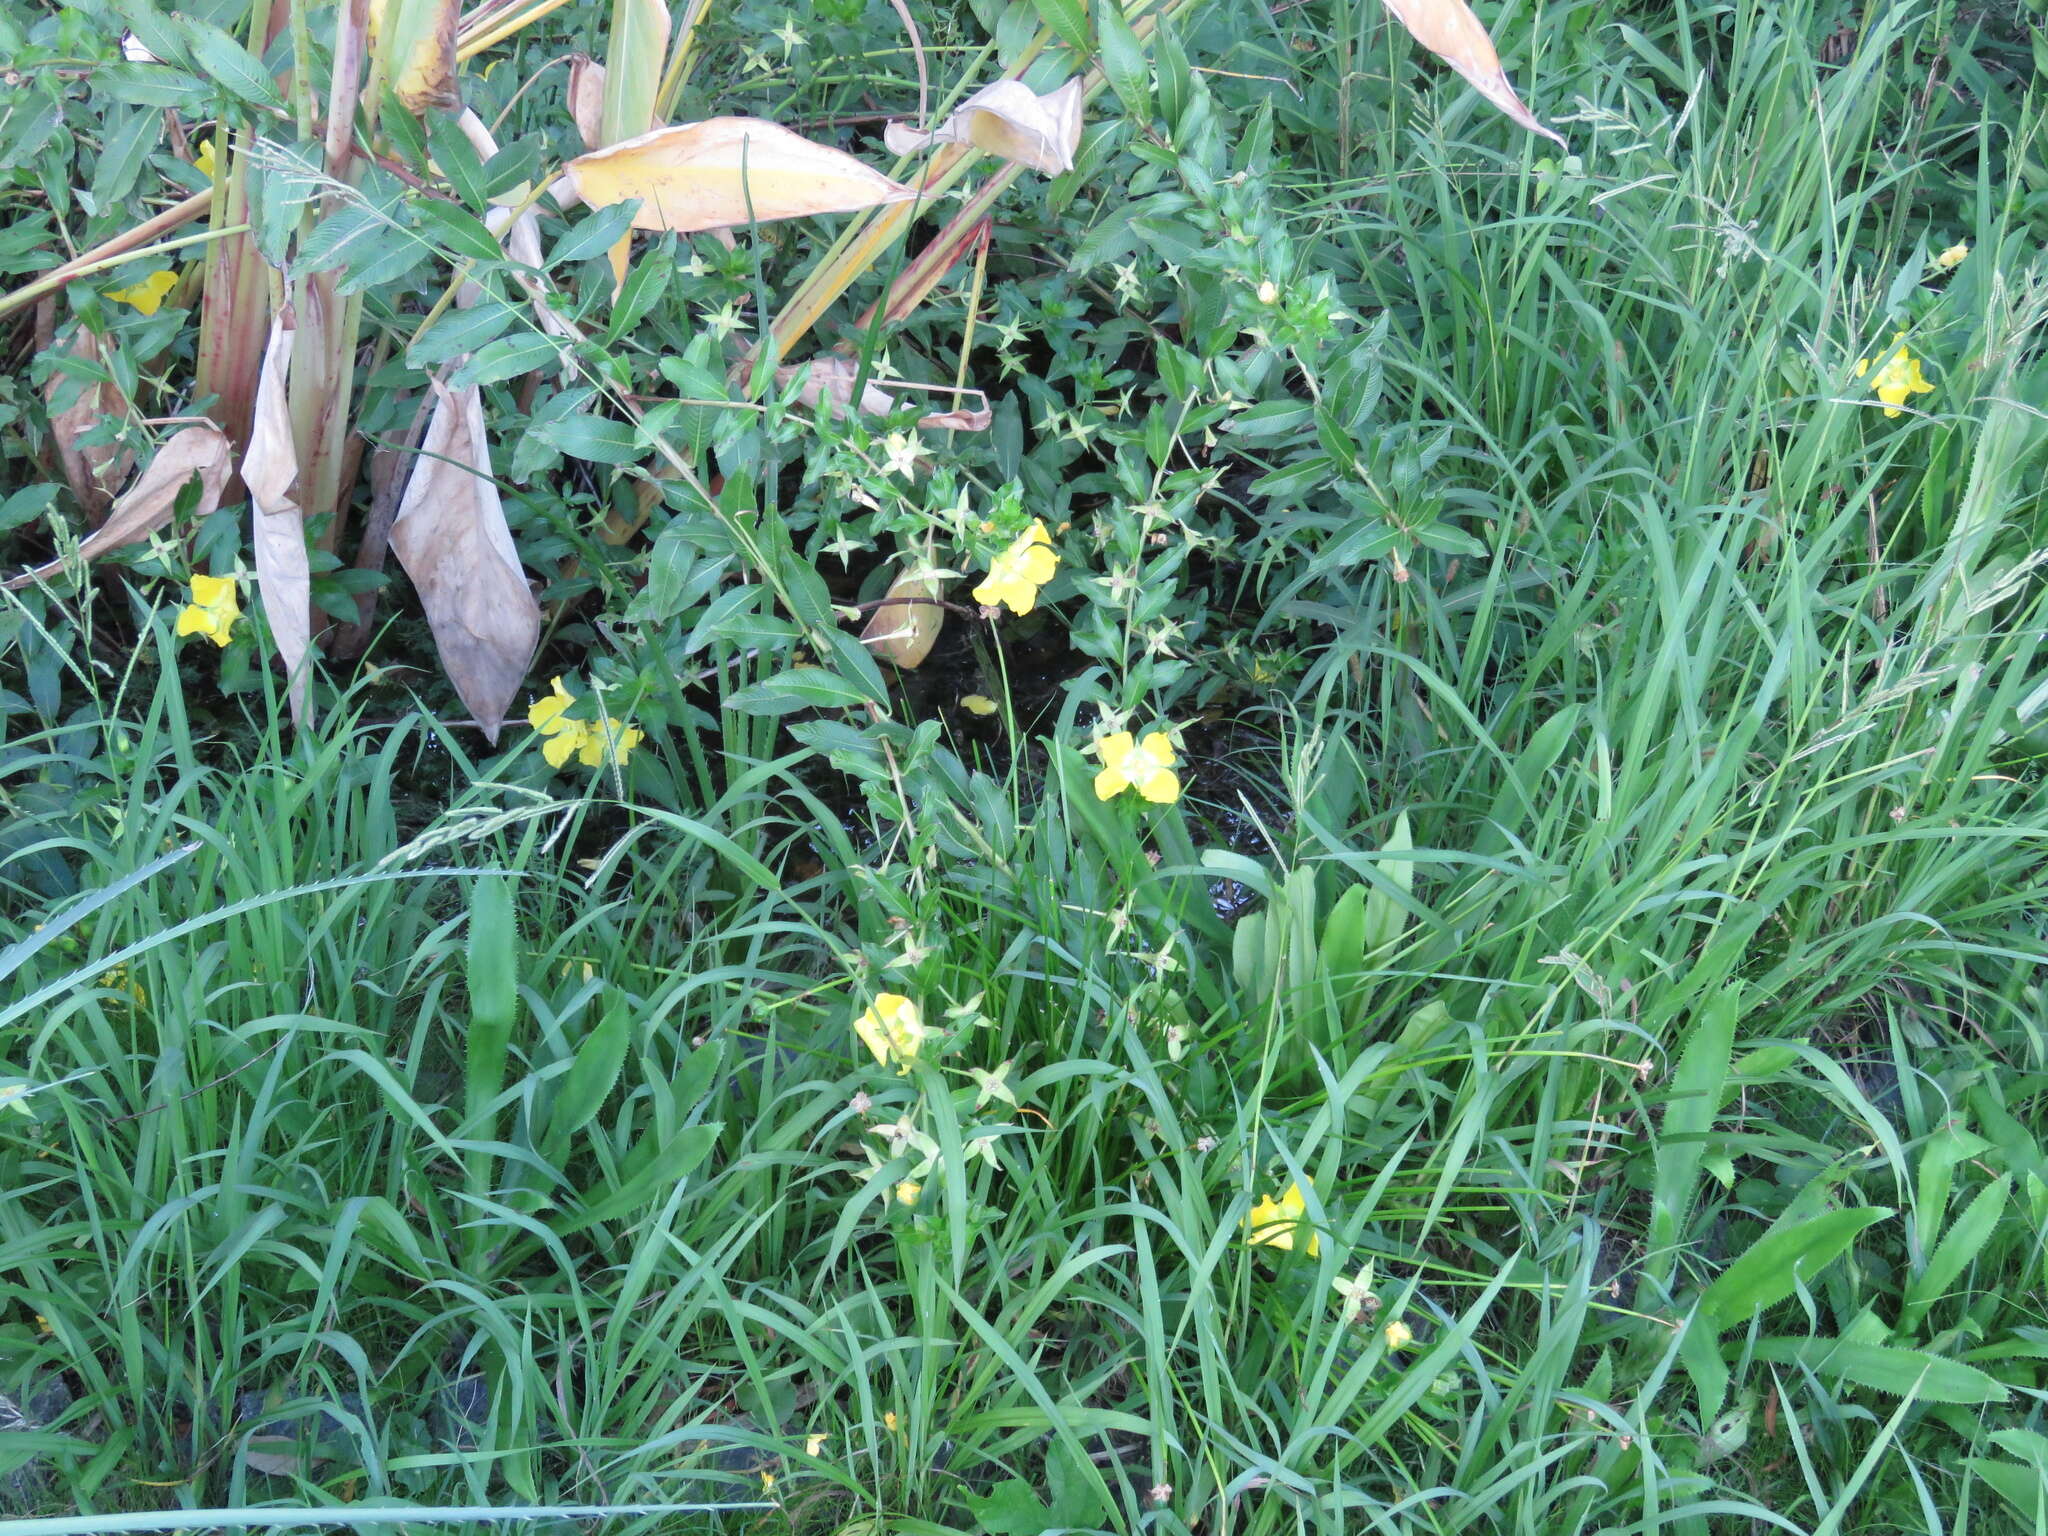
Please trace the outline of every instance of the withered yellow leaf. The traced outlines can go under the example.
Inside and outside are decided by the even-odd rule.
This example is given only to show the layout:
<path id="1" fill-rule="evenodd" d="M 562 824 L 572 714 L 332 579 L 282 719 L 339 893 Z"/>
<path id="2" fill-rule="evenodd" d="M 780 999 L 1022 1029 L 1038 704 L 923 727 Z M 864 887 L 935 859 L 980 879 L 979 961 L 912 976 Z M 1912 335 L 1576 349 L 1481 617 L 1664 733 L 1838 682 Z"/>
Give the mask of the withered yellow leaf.
<path id="1" fill-rule="evenodd" d="M 456 36 L 462 0 L 370 0 L 369 17 L 370 47 L 394 93 L 408 110 L 419 115 L 431 109 L 456 110 L 462 103 L 456 79 Z"/>
<path id="2" fill-rule="evenodd" d="M 862 630 L 860 640 L 872 651 L 904 669 L 915 669 L 927 657 L 943 627 L 945 611 L 939 604 L 937 580 L 906 571 L 898 575 Z"/>
<path id="3" fill-rule="evenodd" d="M 967 144 L 1051 176 L 1071 170 L 1082 132 L 1082 81 L 1077 77 L 1042 97 L 1015 79 L 1000 80 L 978 90 L 935 129 L 925 133 L 900 122 L 886 125 L 884 142 L 893 153 L 902 154 L 937 143 Z"/>
<path id="4" fill-rule="evenodd" d="M 1426 48 L 1452 66 L 1488 100 L 1518 125 L 1565 145 L 1566 139 L 1534 116 L 1520 100 L 1504 72 L 1489 34 L 1464 0 L 1383 0 L 1387 10 Z"/>
<path id="5" fill-rule="evenodd" d="M 764 119 L 728 117 L 660 129 L 576 158 L 563 169 L 569 192 L 595 208 L 638 198 L 635 228 L 689 232 L 826 213 L 854 211 L 913 198 L 916 192 L 841 151 L 817 144 Z"/>
<path id="6" fill-rule="evenodd" d="M 170 519 L 180 492 L 197 475 L 200 489 L 192 514 L 199 518 L 211 513 L 217 506 L 228 477 L 231 455 L 228 438 L 212 425 L 194 425 L 166 439 L 133 483 L 113 504 L 105 522 L 78 545 L 71 559 L 80 563 L 145 537 Z M 7 589 L 16 590 L 59 573 L 68 562 L 60 558 L 5 582 Z"/>

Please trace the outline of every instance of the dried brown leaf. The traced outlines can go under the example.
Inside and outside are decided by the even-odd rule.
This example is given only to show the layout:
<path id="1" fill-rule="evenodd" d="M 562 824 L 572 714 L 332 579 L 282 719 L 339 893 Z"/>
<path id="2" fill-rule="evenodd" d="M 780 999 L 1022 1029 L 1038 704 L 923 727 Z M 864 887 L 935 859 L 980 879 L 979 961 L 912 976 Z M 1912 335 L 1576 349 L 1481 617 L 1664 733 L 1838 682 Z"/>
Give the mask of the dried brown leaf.
<path id="1" fill-rule="evenodd" d="M 303 513 L 297 500 L 299 465 L 289 406 L 288 384 L 297 329 L 289 313 L 274 316 L 263 357 L 255 401 L 250 443 L 240 471 L 252 505 L 252 541 L 259 591 L 274 640 L 287 670 L 287 695 L 294 724 L 304 724 L 309 694 L 307 660 L 310 649 L 310 570 Z"/>
<path id="2" fill-rule="evenodd" d="M 391 530 L 391 545 L 420 595 L 447 676 L 493 745 L 538 644 L 542 615 L 520 564 L 491 471 L 479 386 L 473 384 L 451 393 L 436 380 L 438 402 Z"/>
<path id="3" fill-rule="evenodd" d="M 861 632 L 860 640 L 874 653 L 905 669 L 917 668 L 930 653 L 944 625 L 945 610 L 938 602 L 939 593 L 936 578 L 907 571 L 899 574 Z"/>
<path id="4" fill-rule="evenodd" d="M 1501 65 L 1489 34 L 1464 0 L 1382 0 L 1389 12 L 1428 50 L 1440 56 L 1511 120 L 1564 146 L 1567 140 L 1534 116 L 1519 99 Z"/>
<path id="5" fill-rule="evenodd" d="M 568 103 L 572 120 L 587 150 L 594 150 L 602 146 L 601 117 L 605 86 L 605 67 L 586 54 L 576 53 L 571 58 L 568 88 Z"/>
<path id="6" fill-rule="evenodd" d="M 217 507 L 230 470 L 230 445 L 225 435 L 210 425 L 189 426 L 165 440 L 129 489 L 116 501 L 103 525 L 79 544 L 71 559 L 82 564 L 108 551 L 143 538 L 169 520 L 180 492 L 195 475 L 201 480 L 194 516 L 206 516 Z M 59 573 L 68 562 L 58 559 L 19 575 L 4 585 L 14 591 Z"/>
<path id="7" fill-rule="evenodd" d="M 114 490 L 127 476 L 136 461 L 133 451 L 116 442 L 81 446 L 77 439 L 107 417 L 126 417 L 130 404 L 110 378 L 86 384 L 69 407 L 50 413 L 52 435 L 67 482 L 90 527 L 99 527 L 111 504 Z M 105 353 L 99 337 L 81 325 L 75 332 L 67 349 L 70 355 L 96 368 L 103 368 Z M 45 389 L 46 404 L 53 405 L 60 394 L 76 382 L 69 374 L 54 373 Z"/>
<path id="8" fill-rule="evenodd" d="M 1077 76 L 1043 97 L 1015 79 L 998 80 L 973 94 L 939 126 L 927 133 L 893 121 L 884 128 L 885 145 L 899 156 L 933 144 L 967 144 L 1051 176 L 1071 170 L 1082 132 L 1083 84 Z"/>
<path id="9" fill-rule="evenodd" d="M 762 119 L 727 117 L 660 129 L 569 161 L 562 174 L 570 192 L 594 208 L 638 198 L 635 228 L 687 232 L 835 212 L 849 212 L 912 199 L 916 192 L 852 157 Z"/>

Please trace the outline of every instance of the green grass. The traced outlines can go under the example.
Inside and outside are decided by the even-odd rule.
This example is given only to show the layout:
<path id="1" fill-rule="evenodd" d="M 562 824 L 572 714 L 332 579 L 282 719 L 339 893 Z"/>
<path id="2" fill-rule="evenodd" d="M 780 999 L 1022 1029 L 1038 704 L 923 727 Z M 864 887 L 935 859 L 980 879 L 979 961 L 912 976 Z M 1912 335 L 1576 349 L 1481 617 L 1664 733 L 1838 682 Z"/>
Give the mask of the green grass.
<path id="1" fill-rule="evenodd" d="M 1585 162 L 1549 186 L 1455 83 L 1401 69 L 1374 6 L 1311 7 L 1286 23 L 1352 71 L 1308 70 L 1280 37 L 1244 34 L 1228 67 L 1300 72 L 1301 103 L 1282 103 L 1290 249 L 1363 317 L 1388 316 L 1377 424 L 1451 428 L 1429 480 L 1486 555 L 1392 569 L 1333 556 L 1330 520 L 1253 497 L 1213 599 L 1249 645 L 1300 656 L 1287 685 L 1239 691 L 1175 811 L 1095 802 L 1077 703 L 997 780 L 943 754 L 902 803 L 881 789 L 844 816 L 826 750 L 730 712 L 656 743 L 675 791 L 661 804 L 552 793 L 426 720 L 345 708 L 316 736 L 194 726 L 167 642 L 101 688 L 103 719 L 7 720 L 4 1061 L 37 1091 L 0 1125 L 0 1390 L 23 1402 L 60 1372 L 72 1399 L 14 1459 L 41 1458 L 20 1503 L 50 1513 L 391 1499 L 443 1506 L 734 1502 L 717 1529 L 816 1532 L 1454 1532 L 2039 1531 L 2048 1332 L 2042 602 L 2040 215 L 2017 169 L 2038 138 L 2030 100 L 1921 90 L 1909 68 L 1982 37 L 1950 7 L 1882 9 L 1840 66 L 1815 58 L 1837 16 L 1802 0 L 1640 14 L 1558 0 L 1510 65 Z M 868 1058 L 850 1024 L 877 991 L 908 993 L 947 1037 L 901 1077 Z M 1938 391 L 1887 420 L 1854 375 L 1908 313 Z M 1300 1182 L 1318 1253 L 1244 1242 L 1252 1202 Z M 896 1198 L 920 1153 L 875 1132 L 907 1115 L 934 1148 L 913 1204 Z M 1961 237 L 1972 256 L 1920 286 L 1924 256 Z M 1257 898 L 1234 922 L 1209 906 L 1222 878 Z M 1013 1110 L 967 1073 L 1008 1064 Z M 1341 1285 L 1368 1273 L 1373 1306 L 1350 1317 Z"/>

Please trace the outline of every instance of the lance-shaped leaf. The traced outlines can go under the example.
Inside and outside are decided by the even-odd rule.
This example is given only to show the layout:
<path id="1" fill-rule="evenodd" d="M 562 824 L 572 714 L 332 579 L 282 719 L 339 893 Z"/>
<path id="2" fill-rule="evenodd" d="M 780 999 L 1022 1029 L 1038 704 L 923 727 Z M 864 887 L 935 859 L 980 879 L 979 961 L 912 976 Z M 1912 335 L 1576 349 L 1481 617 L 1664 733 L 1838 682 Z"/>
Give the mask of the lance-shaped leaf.
<path id="1" fill-rule="evenodd" d="M 133 451 L 116 442 L 81 445 L 78 439 L 105 419 L 126 417 L 129 403 L 110 376 L 88 380 L 67 408 L 51 411 L 50 421 L 53 439 L 66 480 L 89 525 L 97 527 L 106 515 L 113 499 L 113 488 L 126 478 L 136 459 Z M 68 343 L 68 354 L 96 373 L 104 372 L 104 349 L 99 337 L 81 325 Z M 53 374 L 45 392 L 46 403 L 52 405 L 76 380 L 62 370 Z"/>
<path id="2" fill-rule="evenodd" d="M 1565 145 L 1566 139 L 1536 118 L 1521 102 L 1504 72 L 1489 34 L 1464 0 L 1382 0 L 1388 10 L 1426 48 L 1446 61 L 1489 101 L 1518 125 Z"/>
<path id="3" fill-rule="evenodd" d="M 932 144 L 967 144 L 1051 176 L 1071 170 L 1082 131 L 1083 85 L 1078 76 L 1042 97 L 1014 78 L 996 81 L 973 94 L 940 125 L 927 133 L 893 121 L 884 128 L 885 144 L 893 154 L 905 154 Z"/>
<path id="4" fill-rule="evenodd" d="M 764 119 L 730 117 L 660 129 L 572 160 L 563 171 L 570 192 L 594 208 L 638 198 L 635 228 L 688 232 L 827 213 L 848 212 L 913 199 L 915 192 L 844 152 L 817 144 Z"/>
<path id="5" fill-rule="evenodd" d="M 201 518 L 216 509 L 228 477 L 231 457 L 229 439 L 214 426 L 200 425 L 188 427 L 165 440 L 131 487 L 114 502 L 105 523 L 78 545 L 70 560 L 82 563 L 113 549 L 143 538 L 170 519 L 179 495 L 196 475 L 200 484 L 192 515 Z M 4 585 L 14 591 L 59 573 L 68 562 L 60 558 L 17 576 Z"/>
<path id="6" fill-rule="evenodd" d="M 916 669 L 929 654 L 943 626 L 945 611 L 938 601 L 938 582 L 931 576 L 908 569 L 898 575 L 861 632 L 860 640 L 874 653 L 905 669 Z"/>
<path id="7" fill-rule="evenodd" d="M 445 672 L 493 745 L 537 646 L 542 616 L 519 561 L 491 471 L 479 386 L 473 383 L 451 392 L 437 380 L 433 386 L 440 397 L 391 530 L 391 545 L 420 595 Z"/>
<path id="8" fill-rule="evenodd" d="M 289 375 L 297 329 L 288 312 L 273 319 L 259 377 L 250 442 L 240 471 L 252 505 L 252 542 L 259 588 L 270 629 L 288 673 L 287 695 L 295 725 L 304 723 L 309 690 L 306 662 L 310 646 L 310 573 L 303 514 L 296 498 L 299 470 L 289 403 Z"/>
<path id="9" fill-rule="evenodd" d="M 417 115 L 432 109 L 455 110 L 462 104 L 456 78 L 456 35 L 461 7 L 460 0 L 371 0 L 370 32 L 373 54 L 402 105 Z"/>

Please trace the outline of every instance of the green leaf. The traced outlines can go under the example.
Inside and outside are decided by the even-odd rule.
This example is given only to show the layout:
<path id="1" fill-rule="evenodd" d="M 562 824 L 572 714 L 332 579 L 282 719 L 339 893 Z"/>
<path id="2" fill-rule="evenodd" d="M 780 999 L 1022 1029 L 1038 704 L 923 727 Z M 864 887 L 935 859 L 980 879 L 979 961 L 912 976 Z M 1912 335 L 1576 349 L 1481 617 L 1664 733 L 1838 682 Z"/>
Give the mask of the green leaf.
<path id="1" fill-rule="evenodd" d="M 488 384 L 518 377 L 538 369 L 555 366 L 560 360 L 560 347 L 556 341 L 539 332 L 528 332 L 501 338 L 482 347 L 454 376 L 453 383 L 457 388 L 470 383 Z"/>
<path id="2" fill-rule="evenodd" d="M 499 241 L 476 216 L 449 203 L 424 197 L 415 204 L 414 211 L 426 236 L 442 249 L 460 257 L 484 261 L 501 260 L 504 253 Z"/>
<path id="3" fill-rule="evenodd" d="M 766 715 L 780 715 L 813 708 L 835 708 L 865 705 L 869 700 L 862 690 L 833 672 L 817 667 L 796 667 L 739 690 L 726 699 L 727 707 L 743 713 Z"/>
<path id="4" fill-rule="evenodd" d="M 2005 1212 L 2013 1177 L 2007 1172 L 1980 1191 L 1951 1225 L 1919 1274 L 1909 1282 L 1899 1324 L 1902 1333 L 1916 1326 L 1935 1302 L 1945 1295 L 1994 1234 Z"/>
<path id="5" fill-rule="evenodd" d="M 1823 1382 L 1841 1381 L 1891 1395 L 1922 1401 L 1961 1404 L 2005 1402 L 2008 1390 L 1986 1372 L 1967 1364 L 1919 1350 L 1814 1337 L 1766 1337 L 1756 1341 L 1752 1358 L 1774 1363 L 1799 1365 L 1813 1371 Z"/>
<path id="6" fill-rule="evenodd" d="M 1100 62 L 1104 77 L 1128 113 L 1141 130 L 1150 126 L 1153 115 L 1149 64 L 1143 47 L 1126 19 L 1118 0 L 1096 0 L 1096 24 L 1100 49 Z"/>
<path id="7" fill-rule="evenodd" d="M 1059 1524 L 1029 1483 L 1013 1478 L 999 1482 L 986 1496 L 966 1491 L 963 1496 L 976 1526 L 994 1536 L 1041 1536 Z"/>
<path id="8" fill-rule="evenodd" d="M 183 26 L 191 56 L 202 72 L 239 99 L 255 106 L 283 111 L 284 103 L 271 76 L 254 54 L 219 27 L 202 20 L 185 16 Z"/>
<path id="9" fill-rule="evenodd" d="M 629 199 L 598 211 L 574 225 L 556 243 L 548 254 L 545 266 L 552 268 L 593 258 L 604 254 L 630 231 L 639 200 Z"/>
<path id="10" fill-rule="evenodd" d="M 426 116 L 426 133 L 434 161 L 454 191 L 470 209 L 481 212 L 487 205 L 488 199 L 484 166 L 468 138 L 456 125 L 456 119 L 450 114 L 429 112 Z M 421 198 L 418 206 L 422 208 L 433 199 Z"/>
<path id="11" fill-rule="evenodd" d="M 658 245 L 642 253 L 639 259 L 631 264 L 614 304 L 604 339 L 607 347 L 633 329 L 652 310 L 662 297 L 675 269 L 672 237 L 667 237 Z"/>
<path id="12" fill-rule="evenodd" d="M 1732 988 L 1716 996 L 1700 1012 L 1689 1033 L 1672 1082 L 1659 1135 L 1653 1143 L 1654 1166 L 1647 1271 L 1660 1287 L 1667 1282 L 1676 1262 L 1684 1225 L 1693 1207 L 1707 1135 L 1717 1115 L 1740 1013 L 1740 991 Z"/>
<path id="13" fill-rule="evenodd" d="M 1894 1214 L 1890 1207 L 1838 1208 L 1785 1227 L 1770 1229 L 1706 1288 L 1699 1301 L 1699 1313 L 1717 1333 L 1748 1322 L 1755 1313 L 1791 1296 L 1796 1289 L 1846 1252 L 1860 1232 Z"/>
<path id="14" fill-rule="evenodd" d="M 553 1104 L 548 1131 L 552 1155 L 559 1157 L 568 1138 L 589 1122 L 597 1113 L 617 1081 L 631 1039 L 632 1013 L 622 999 L 614 999 L 597 1025 L 581 1043 Z"/>
<path id="15" fill-rule="evenodd" d="M 537 429 L 545 440 L 569 456 L 616 467 L 638 462 L 644 455 L 633 424 L 587 414 L 578 414 L 562 418 Z"/>
<path id="16" fill-rule="evenodd" d="M 1080 57 L 1087 58 L 1092 50 L 1085 11 L 1080 0 L 1033 0 L 1033 5 L 1042 23 L 1063 41 L 1072 46 Z"/>
<path id="17" fill-rule="evenodd" d="M 1382 857 L 1374 863 L 1374 870 L 1398 896 L 1376 884 L 1366 898 L 1363 916 L 1366 951 L 1370 954 L 1388 947 L 1399 938 L 1413 917 L 1401 898 L 1413 899 L 1416 865 L 1412 859 Z M 1382 854 L 1397 854 L 1412 851 L 1414 845 L 1406 810 L 1398 814 L 1394 828 L 1382 850 Z"/>
<path id="18" fill-rule="evenodd" d="M 511 879 L 489 873 L 476 879 L 471 892 L 466 960 L 466 983 L 470 1012 L 465 1044 L 466 1117 L 474 1123 L 502 1085 L 512 1028 L 517 1016 L 517 930 Z"/>

